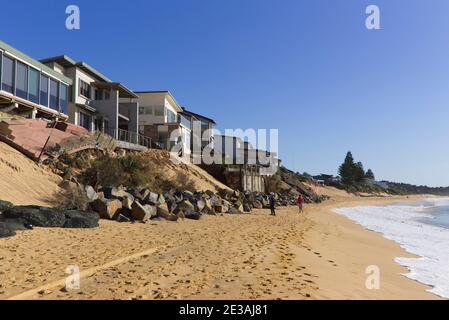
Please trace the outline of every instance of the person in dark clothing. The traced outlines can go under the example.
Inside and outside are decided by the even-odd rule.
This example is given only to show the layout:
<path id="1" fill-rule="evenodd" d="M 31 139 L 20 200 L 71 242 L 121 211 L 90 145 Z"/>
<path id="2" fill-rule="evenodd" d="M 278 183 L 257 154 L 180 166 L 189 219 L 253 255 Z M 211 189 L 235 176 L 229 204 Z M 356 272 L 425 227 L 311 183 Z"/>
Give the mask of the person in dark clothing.
<path id="1" fill-rule="evenodd" d="M 275 216 L 276 215 L 275 208 L 275 199 L 273 194 L 270 194 L 269 197 L 269 204 L 271 212 L 271 215 Z"/>

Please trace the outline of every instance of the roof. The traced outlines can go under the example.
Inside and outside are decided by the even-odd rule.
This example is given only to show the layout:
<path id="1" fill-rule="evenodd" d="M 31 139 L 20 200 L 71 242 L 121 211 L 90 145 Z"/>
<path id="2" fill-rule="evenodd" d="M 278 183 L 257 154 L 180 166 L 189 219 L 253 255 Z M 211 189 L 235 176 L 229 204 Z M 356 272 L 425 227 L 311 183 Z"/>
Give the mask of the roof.
<path id="1" fill-rule="evenodd" d="M 242 143 L 244 143 L 243 139 L 239 137 L 227 135 L 218 134 L 214 135 L 215 136 L 213 137 L 217 140 L 221 138 L 222 139 L 232 139 L 236 141 L 238 141 Z"/>
<path id="2" fill-rule="evenodd" d="M 76 65 L 76 61 L 65 55 L 59 55 L 61 56 L 49 57 L 51 58 L 42 59 L 39 61 L 45 64 L 55 62 L 62 66 L 63 67 L 67 68 Z"/>
<path id="3" fill-rule="evenodd" d="M 10 54 L 36 68 L 49 75 L 66 83 L 70 85 L 72 84 L 72 80 L 69 78 L 55 71 L 36 59 L 34 59 L 27 55 L 14 48 L 0 40 L 0 49 L 5 52 Z"/>
<path id="4" fill-rule="evenodd" d="M 147 94 L 163 94 L 169 97 L 173 102 L 178 109 L 178 112 L 183 112 L 183 108 L 178 103 L 170 91 L 166 90 L 160 90 L 158 91 L 134 91 L 134 93 L 138 95 Z"/>
<path id="5" fill-rule="evenodd" d="M 97 110 L 94 108 L 85 104 L 76 104 L 77 106 L 82 108 L 93 113 L 97 113 Z"/>
<path id="6" fill-rule="evenodd" d="M 64 55 L 61 55 L 57 56 L 44 59 L 41 59 L 40 62 L 46 64 L 55 62 L 65 68 L 76 67 L 77 67 L 90 74 L 98 78 L 103 81 L 108 82 L 113 82 L 109 78 L 104 75 L 88 64 L 82 61 L 81 62 L 77 62 L 73 59 L 68 56 Z"/>
<path id="7" fill-rule="evenodd" d="M 119 91 L 120 97 L 123 98 L 138 98 L 138 95 L 136 94 L 125 86 L 123 84 L 114 82 L 95 82 L 95 86 L 102 89 L 107 89 L 111 88 L 115 90 Z"/>
<path id="8" fill-rule="evenodd" d="M 214 124 L 215 126 L 216 124 L 216 122 L 212 119 L 202 115 L 186 110 L 183 106 L 183 110 L 182 114 L 184 114 L 192 116 L 196 118 L 198 118 Z"/>

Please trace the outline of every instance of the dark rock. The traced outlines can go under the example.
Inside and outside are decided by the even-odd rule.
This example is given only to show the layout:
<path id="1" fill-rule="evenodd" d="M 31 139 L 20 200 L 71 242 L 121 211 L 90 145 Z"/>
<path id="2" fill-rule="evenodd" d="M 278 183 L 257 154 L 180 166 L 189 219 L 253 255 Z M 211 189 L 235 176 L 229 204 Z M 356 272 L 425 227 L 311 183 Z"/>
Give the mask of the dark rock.
<path id="1" fill-rule="evenodd" d="M 4 201 L 0 200 L 0 213 L 14 206 L 13 205 L 13 204 L 7 201 Z"/>
<path id="2" fill-rule="evenodd" d="M 117 216 L 121 214 L 122 215 L 128 218 L 133 219 L 134 219 L 132 215 L 132 209 L 127 209 L 129 208 L 122 207 L 119 211 L 117 215 Z"/>
<path id="3" fill-rule="evenodd" d="M 244 202 L 243 205 L 243 211 L 248 213 L 252 211 L 252 207 L 250 203 L 248 202 Z"/>
<path id="4" fill-rule="evenodd" d="M 11 237 L 17 234 L 16 233 L 13 229 L 12 229 L 6 224 L 4 222 L 0 222 L 0 238 L 4 238 Z"/>
<path id="5" fill-rule="evenodd" d="M 122 214 L 118 214 L 116 218 L 116 221 L 119 222 L 131 222 L 131 219 L 128 217 Z"/>
<path id="6" fill-rule="evenodd" d="M 252 206 L 257 209 L 263 209 L 263 205 L 261 201 L 257 200 L 256 200 L 252 202 Z"/>
<path id="7" fill-rule="evenodd" d="M 223 204 L 223 205 L 216 206 L 214 207 L 214 211 L 217 213 L 227 213 L 229 211 L 229 207 Z"/>
<path id="8" fill-rule="evenodd" d="M 188 210 L 184 212 L 184 217 L 187 219 L 196 220 L 200 220 L 201 216 L 201 214 L 197 212 L 196 212 L 193 210 Z"/>
<path id="9" fill-rule="evenodd" d="M 110 187 L 102 187 L 98 190 L 101 192 L 103 192 L 104 196 L 109 199 L 110 197 L 111 199 L 112 189 L 114 188 Z"/>
<path id="10" fill-rule="evenodd" d="M 144 189 L 140 191 L 141 196 L 142 196 L 141 200 L 144 201 L 148 196 L 151 192 L 149 189 Z"/>
<path id="11" fill-rule="evenodd" d="M 149 220 L 151 218 L 157 215 L 157 207 L 149 205 L 142 205 L 137 201 L 135 201 L 132 206 L 132 214 L 133 218 L 139 221 L 145 222 Z"/>
<path id="12" fill-rule="evenodd" d="M 178 203 L 183 201 L 184 199 L 183 193 L 182 193 L 178 191 L 174 193 L 173 196 L 176 202 Z"/>
<path id="13" fill-rule="evenodd" d="M 186 212 L 188 210 L 193 210 L 195 209 L 193 204 L 188 200 L 185 200 L 177 204 L 177 206 L 174 212 L 176 214 L 181 211 L 182 212 Z"/>
<path id="14" fill-rule="evenodd" d="M 172 194 L 168 193 L 164 193 L 164 195 L 163 195 L 166 202 L 168 201 L 172 201 L 176 202 L 176 200 L 174 196 Z"/>
<path id="15" fill-rule="evenodd" d="M 169 201 L 168 199 L 164 205 L 166 206 L 167 210 L 169 213 L 173 213 L 176 209 L 177 208 L 177 204 L 176 201 L 170 199 Z"/>
<path id="16" fill-rule="evenodd" d="M 34 228 L 35 227 L 31 224 L 24 224 L 24 228 L 28 230 L 33 230 Z"/>
<path id="17" fill-rule="evenodd" d="M 216 195 L 213 195 L 210 199 L 211 206 L 213 207 L 217 206 L 221 206 L 222 204 L 222 199 Z"/>
<path id="18" fill-rule="evenodd" d="M 194 196 L 194 194 L 190 191 L 187 190 L 183 192 L 183 196 L 188 199 L 192 199 Z"/>
<path id="19" fill-rule="evenodd" d="M 69 210 L 64 212 L 66 221 L 65 220 L 64 228 L 95 228 L 99 226 L 99 222 L 100 216 L 95 212 L 86 212 L 75 210 Z"/>
<path id="20" fill-rule="evenodd" d="M 32 225 L 21 219 L 4 219 L 0 222 L 2 222 L 12 230 L 16 231 L 21 230 L 21 231 L 25 230 L 29 230 L 32 229 Z"/>
<path id="21" fill-rule="evenodd" d="M 141 192 L 146 190 L 145 189 L 140 191 L 135 189 L 129 189 L 128 192 L 136 199 L 134 200 L 138 199 L 139 201 L 143 201 L 145 199 L 146 195 L 145 195 Z"/>
<path id="22" fill-rule="evenodd" d="M 237 214 L 242 213 L 240 210 L 234 207 L 230 207 L 228 211 L 227 212 L 227 213 L 232 214 Z"/>
<path id="23" fill-rule="evenodd" d="M 20 219 L 26 223 L 39 227 L 63 227 L 65 222 L 65 216 L 63 211 L 61 210 L 44 207 L 34 206 L 18 206 L 8 209 L 3 213 L 6 218 L 16 219 Z"/>

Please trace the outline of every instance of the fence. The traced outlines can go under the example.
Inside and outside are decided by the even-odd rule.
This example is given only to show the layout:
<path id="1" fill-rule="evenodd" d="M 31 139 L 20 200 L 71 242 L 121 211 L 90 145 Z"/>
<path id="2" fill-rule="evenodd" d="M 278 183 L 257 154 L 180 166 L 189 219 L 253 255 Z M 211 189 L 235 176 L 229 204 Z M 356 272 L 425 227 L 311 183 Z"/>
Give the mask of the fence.
<path id="1" fill-rule="evenodd" d="M 155 141 L 149 137 L 143 135 L 138 133 L 125 130 L 121 129 L 116 129 L 118 130 L 113 129 L 115 130 L 112 130 L 111 135 L 117 139 L 119 141 L 130 143 L 146 147 L 147 148 L 159 149 L 163 149 L 163 145 L 162 144 Z"/>

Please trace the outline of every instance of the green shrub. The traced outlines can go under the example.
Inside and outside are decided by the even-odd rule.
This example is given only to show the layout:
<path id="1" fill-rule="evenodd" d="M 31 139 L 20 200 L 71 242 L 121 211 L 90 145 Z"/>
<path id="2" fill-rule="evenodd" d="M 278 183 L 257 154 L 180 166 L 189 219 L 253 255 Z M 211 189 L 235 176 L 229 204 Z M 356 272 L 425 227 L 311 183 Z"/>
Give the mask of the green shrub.
<path id="1" fill-rule="evenodd" d="M 132 154 L 115 157 L 108 155 L 104 155 L 93 161 L 88 169 L 84 170 L 78 178 L 84 185 L 100 186 L 117 186 L 121 185 L 131 188 L 148 188 L 153 191 L 161 193 L 173 190 L 183 190 L 195 191 L 195 186 L 192 180 L 184 173 L 180 173 L 170 179 L 166 179 L 156 164 L 144 156 Z"/>

